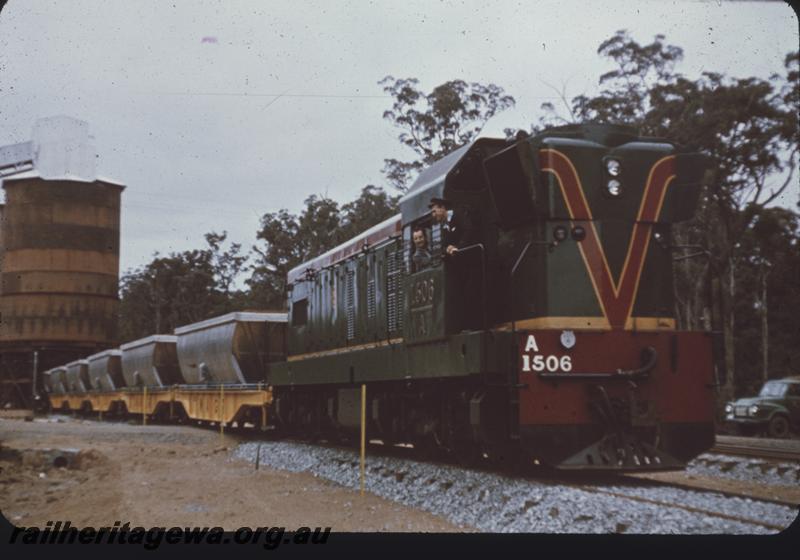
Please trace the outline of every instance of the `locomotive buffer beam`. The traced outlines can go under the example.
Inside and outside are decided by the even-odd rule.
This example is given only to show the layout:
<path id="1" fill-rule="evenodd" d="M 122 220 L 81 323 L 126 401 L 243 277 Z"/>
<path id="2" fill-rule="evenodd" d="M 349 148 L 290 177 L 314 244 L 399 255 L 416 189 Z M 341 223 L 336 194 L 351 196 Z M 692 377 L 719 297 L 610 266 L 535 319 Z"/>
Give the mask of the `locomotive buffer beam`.
<path id="1" fill-rule="evenodd" d="M 537 375 L 543 379 L 566 380 L 585 380 L 589 379 L 598 380 L 628 380 L 646 378 L 656 365 L 658 360 L 658 355 L 656 351 L 653 347 L 649 346 L 642 351 L 642 365 L 638 368 L 630 370 L 625 370 L 619 369 L 615 372 L 611 373 L 596 373 L 542 372 Z"/>
<path id="2" fill-rule="evenodd" d="M 593 385 L 588 387 L 589 391 L 595 395 L 588 404 L 606 430 L 601 439 L 573 455 L 557 466 L 563 469 L 583 469 L 652 470 L 681 469 L 686 465 L 682 462 L 651 444 L 643 441 L 631 431 L 638 427 L 655 427 L 659 424 L 654 409 L 647 401 L 639 401 L 636 397 L 636 385 L 628 378 L 629 388 L 627 402 L 617 400 L 613 403 L 603 385 Z"/>

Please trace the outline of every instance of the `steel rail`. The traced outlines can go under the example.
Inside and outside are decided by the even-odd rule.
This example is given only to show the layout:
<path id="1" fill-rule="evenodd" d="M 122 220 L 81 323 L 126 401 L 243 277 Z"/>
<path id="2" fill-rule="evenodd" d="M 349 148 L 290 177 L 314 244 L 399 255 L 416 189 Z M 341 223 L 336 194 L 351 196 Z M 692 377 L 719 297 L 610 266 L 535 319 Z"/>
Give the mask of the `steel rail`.
<path id="1" fill-rule="evenodd" d="M 800 462 L 800 441 L 789 439 L 765 439 L 727 436 L 723 435 L 717 435 L 715 445 L 706 453 L 713 453 L 751 457 L 757 457 L 774 461 L 778 460 Z"/>
<path id="2" fill-rule="evenodd" d="M 754 445 L 750 446 L 717 443 L 708 451 L 711 453 L 727 455 L 732 455 L 748 457 L 754 457 L 772 460 L 800 462 L 800 451 L 787 449 L 779 449 L 768 447 Z"/>

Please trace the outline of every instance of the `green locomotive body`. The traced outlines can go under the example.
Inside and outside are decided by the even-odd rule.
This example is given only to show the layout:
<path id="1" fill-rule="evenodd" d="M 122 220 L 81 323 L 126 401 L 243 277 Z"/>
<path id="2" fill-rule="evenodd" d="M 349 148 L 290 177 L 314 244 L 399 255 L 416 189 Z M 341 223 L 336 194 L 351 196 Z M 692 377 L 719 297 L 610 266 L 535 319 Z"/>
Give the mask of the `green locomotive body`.
<path id="1" fill-rule="evenodd" d="M 288 361 L 272 365 L 267 381 L 275 394 L 274 419 L 281 429 L 326 437 L 347 434 L 359 425 L 361 384 L 367 384 L 367 433 L 386 442 L 408 442 L 467 456 L 514 457 L 564 468 L 653 469 L 678 467 L 713 444 L 711 341 L 707 333 L 676 332 L 673 307 L 671 224 L 691 218 L 697 203 L 703 169 L 702 157 L 661 139 L 640 138 L 627 127 L 579 124 L 516 140 L 480 139 L 457 150 L 425 170 L 400 202 L 401 213 L 342 245 L 289 271 Z M 446 199 L 469 234 L 453 255 L 446 255 L 446 226 L 432 220 L 429 208 L 432 199 Z M 427 237 L 430 259 L 418 266 L 411 232 L 417 228 Z"/>

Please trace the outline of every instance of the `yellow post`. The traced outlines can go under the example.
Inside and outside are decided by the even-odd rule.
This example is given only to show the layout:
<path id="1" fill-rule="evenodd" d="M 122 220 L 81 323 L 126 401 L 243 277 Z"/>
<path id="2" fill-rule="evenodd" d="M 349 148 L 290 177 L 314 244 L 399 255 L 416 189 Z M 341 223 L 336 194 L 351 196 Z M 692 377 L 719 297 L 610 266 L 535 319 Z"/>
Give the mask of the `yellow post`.
<path id="1" fill-rule="evenodd" d="M 266 430 L 267 420 L 267 405 L 265 401 L 261 406 L 261 430 L 264 431 Z M 258 390 L 260 394 L 262 391 L 262 384 L 260 381 L 258 384 Z M 264 396 L 262 393 L 261 395 L 262 399 Z"/>
<path id="2" fill-rule="evenodd" d="M 174 409 L 175 393 L 175 389 L 174 387 L 170 387 L 170 395 L 169 416 L 170 420 L 173 420 L 174 416 Z"/>
<path id="3" fill-rule="evenodd" d="M 224 434 L 224 385 L 220 385 L 219 410 L 220 432 L 220 437 L 222 441 Z"/>
<path id="4" fill-rule="evenodd" d="M 143 426 L 146 426 L 147 421 L 146 416 L 146 411 L 147 391 L 147 387 L 145 384 L 143 387 L 142 411 L 142 420 Z"/>
<path id="5" fill-rule="evenodd" d="M 365 449 L 366 437 L 365 439 L 366 427 L 365 423 L 366 415 L 366 385 L 362 383 L 361 392 L 361 434 L 360 457 L 360 492 L 363 497 L 365 486 Z"/>

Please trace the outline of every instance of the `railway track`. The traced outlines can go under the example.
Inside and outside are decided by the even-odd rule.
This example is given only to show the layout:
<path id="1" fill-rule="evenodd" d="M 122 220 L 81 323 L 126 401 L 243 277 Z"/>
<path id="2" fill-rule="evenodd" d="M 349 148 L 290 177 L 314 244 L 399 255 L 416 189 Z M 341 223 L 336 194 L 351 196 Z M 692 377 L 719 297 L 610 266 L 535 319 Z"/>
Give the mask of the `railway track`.
<path id="1" fill-rule="evenodd" d="M 755 457 L 777 461 L 783 461 L 800 462 L 800 441 L 794 440 L 783 440 L 761 439 L 725 436 L 717 436 L 716 443 L 709 452 L 727 455 L 734 455 L 746 457 Z"/>
<path id="2" fill-rule="evenodd" d="M 627 474 L 592 475 L 584 473 L 573 473 L 572 477 L 561 472 L 544 469 L 524 473 L 513 467 L 488 461 L 462 467 L 455 461 L 433 456 L 412 446 L 388 446 L 371 440 L 367 446 L 367 455 L 372 459 L 398 459 L 402 461 L 420 462 L 447 468 L 464 468 L 482 473 L 487 476 L 498 475 L 514 480 L 524 480 L 553 487 L 562 486 L 645 504 L 679 509 L 692 514 L 708 516 L 757 526 L 772 530 L 782 530 L 782 526 L 755 518 L 719 511 L 699 505 L 687 505 L 678 500 L 648 497 L 636 494 L 649 488 L 672 488 L 690 493 L 709 492 L 732 498 L 743 498 L 792 507 L 798 506 L 791 500 L 765 498 L 742 491 L 721 490 L 717 488 L 708 488 L 696 483 L 690 485 L 673 480 L 663 481 Z M 719 436 L 715 447 L 709 452 L 764 457 L 769 452 L 782 460 L 791 455 L 792 451 L 785 448 L 789 442 L 770 440 L 751 442 L 743 438 L 733 438 Z M 324 441 L 312 441 L 293 437 L 273 438 L 258 429 L 239 427 L 225 429 L 226 434 L 237 436 L 240 441 L 258 444 L 257 457 L 261 457 L 260 446 L 279 441 L 289 444 L 308 445 L 333 451 L 357 454 L 357 447 L 342 442 Z M 377 473 L 368 468 L 368 477 L 380 476 L 394 478 L 398 483 L 403 481 L 407 469 Z M 342 462 L 356 468 L 357 456 Z M 452 485 L 453 481 L 444 481 L 445 486 Z M 255 461 L 255 468 L 259 468 L 259 460 Z"/>
<path id="3" fill-rule="evenodd" d="M 786 527 L 755 518 L 737 514 L 717 511 L 705 507 L 688 505 L 678 500 L 655 499 L 637 494 L 637 489 L 658 488 L 682 490 L 691 493 L 709 492 L 730 498 L 739 498 L 760 501 L 794 508 L 799 505 L 791 500 L 764 497 L 743 491 L 734 491 L 708 487 L 697 483 L 689 484 L 674 480 L 665 481 L 628 473 L 599 474 L 583 473 L 566 473 L 549 469 L 539 468 L 532 472 L 523 472 L 512 466 L 489 462 L 462 467 L 456 461 L 433 457 L 410 446 L 388 446 L 370 441 L 367 446 L 368 457 L 387 459 L 397 459 L 450 468 L 463 468 L 489 475 L 498 475 L 512 479 L 524 480 L 551 486 L 565 486 L 600 495 L 611 496 L 640 503 L 679 509 L 695 514 L 705 515 L 779 531 Z M 280 441 L 302 445 L 312 445 L 322 448 L 350 453 L 356 450 L 353 446 L 334 442 L 314 442 L 292 438 L 285 438 Z M 401 483 L 408 469 L 402 468 L 396 471 L 371 472 L 368 476 L 387 476 Z M 339 462 L 355 468 L 356 463 L 352 459 Z M 240 433 L 252 436 L 253 432 L 246 430 Z M 258 442 L 258 435 L 246 439 Z M 444 486 L 451 486 L 452 482 L 444 481 Z"/>
<path id="4" fill-rule="evenodd" d="M 562 473 L 523 474 L 501 467 L 464 467 L 445 462 L 422 459 L 412 449 L 371 447 L 368 452 L 367 489 L 376 494 L 438 513 L 462 510 L 457 521 L 484 530 L 497 531 L 499 526 L 485 526 L 487 516 L 519 524 L 519 530 L 541 530 L 540 522 L 547 526 L 551 517 L 573 515 L 577 524 L 589 519 L 619 521 L 620 533 L 634 520 L 650 516 L 650 525 L 640 525 L 645 521 L 636 521 L 632 527 L 636 531 L 660 530 L 659 520 L 691 519 L 692 527 L 729 522 L 775 532 L 785 529 L 789 522 L 763 515 L 764 508 L 783 506 L 795 508 L 796 504 L 761 499 L 743 494 L 619 476 L 566 476 Z M 252 448 L 240 457 L 275 468 L 308 472 L 347 486 L 358 488 L 358 457 L 353 448 L 335 444 L 296 441 L 250 441 Z M 525 516 L 534 520 L 531 526 L 525 525 Z M 560 532 L 573 525 L 566 525 L 552 530 Z M 306 446 L 302 449 L 290 449 L 294 445 Z M 481 512 L 471 518 L 469 511 Z"/>
<path id="5" fill-rule="evenodd" d="M 0 418 L 6 419 L 23 420 L 32 420 L 34 416 L 34 411 L 29 409 L 0 409 Z"/>

